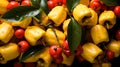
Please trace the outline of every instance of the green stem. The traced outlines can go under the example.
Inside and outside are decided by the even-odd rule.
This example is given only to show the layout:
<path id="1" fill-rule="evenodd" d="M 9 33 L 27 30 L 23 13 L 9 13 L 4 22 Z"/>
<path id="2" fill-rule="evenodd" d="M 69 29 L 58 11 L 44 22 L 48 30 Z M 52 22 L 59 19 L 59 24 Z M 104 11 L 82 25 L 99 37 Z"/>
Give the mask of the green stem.
<path id="1" fill-rule="evenodd" d="M 37 18 L 33 16 L 33 20 L 34 19 L 38 22 L 39 22 L 41 21 Z"/>

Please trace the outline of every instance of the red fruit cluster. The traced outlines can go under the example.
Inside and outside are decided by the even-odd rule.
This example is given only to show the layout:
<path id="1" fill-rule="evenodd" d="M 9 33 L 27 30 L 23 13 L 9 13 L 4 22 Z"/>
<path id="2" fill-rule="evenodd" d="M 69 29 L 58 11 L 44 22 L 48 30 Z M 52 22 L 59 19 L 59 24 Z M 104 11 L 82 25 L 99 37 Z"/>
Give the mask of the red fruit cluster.
<path id="1" fill-rule="evenodd" d="M 59 64 L 63 61 L 62 52 L 62 48 L 60 46 L 54 45 L 49 48 L 49 52 L 55 63 Z"/>
<path id="2" fill-rule="evenodd" d="M 47 3 L 50 10 L 54 8 L 55 6 L 62 5 L 62 4 L 66 5 L 66 0 L 48 0 Z"/>
<path id="3" fill-rule="evenodd" d="M 6 8 L 9 10 L 16 7 L 21 5 L 22 6 L 31 6 L 30 0 L 22 0 L 21 4 L 19 1 L 15 1 L 11 0 L 7 6 Z"/>
<path id="4" fill-rule="evenodd" d="M 108 60 L 112 60 L 114 57 L 114 52 L 110 50 L 109 49 L 106 53 L 106 55 Z"/>

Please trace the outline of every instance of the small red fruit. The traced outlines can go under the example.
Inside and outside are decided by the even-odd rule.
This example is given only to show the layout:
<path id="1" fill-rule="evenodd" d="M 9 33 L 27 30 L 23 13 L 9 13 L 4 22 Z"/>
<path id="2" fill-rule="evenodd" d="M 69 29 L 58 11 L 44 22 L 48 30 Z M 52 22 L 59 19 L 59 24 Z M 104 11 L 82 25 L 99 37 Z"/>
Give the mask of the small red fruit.
<path id="1" fill-rule="evenodd" d="M 116 32 L 115 37 L 117 40 L 120 40 L 120 30 L 119 28 Z"/>
<path id="2" fill-rule="evenodd" d="M 55 59 L 53 59 L 56 64 L 58 64 L 62 63 L 63 59 L 62 54 L 61 56 Z"/>
<path id="3" fill-rule="evenodd" d="M 22 40 L 24 41 L 21 41 L 18 43 L 19 49 L 20 52 L 24 52 L 30 47 L 28 43 L 29 42 Z"/>
<path id="4" fill-rule="evenodd" d="M 81 45 L 80 44 L 76 50 L 75 54 L 76 56 L 80 56 L 83 51 L 83 49 Z"/>
<path id="5" fill-rule="evenodd" d="M 110 60 L 114 58 L 114 52 L 110 50 L 109 49 L 106 53 L 106 55 L 109 61 Z"/>
<path id="6" fill-rule="evenodd" d="M 77 56 L 78 61 L 81 62 L 85 61 L 85 59 L 80 55 L 81 56 Z"/>
<path id="7" fill-rule="evenodd" d="M 14 34 L 15 34 L 16 38 L 23 38 L 24 36 L 24 29 L 20 28 L 21 29 L 17 29 Z"/>
<path id="8" fill-rule="evenodd" d="M 31 62 L 27 62 L 29 63 L 25 63 L 25 67 L 36 67 L 35 63 Z"/>
<path id="9" fill-rule="evenodd" d="M 14 63 L 13 67 L 23 67 L 23 64 L 18 62 L 14 62 Z"/>
<path id="10" fill-rule="evenodd" d="M 48 6 L 50 10 L 54 8 L 55 6 L 54 2 L 52 0 L 48 0 L 50 1 L 47 1 Z"/>
<path id="11" fill-rule="evenodd" d="M 55 59 L 61 56 L 62 54 L 62 48 L 56 45 L 55 45 L 53 46 L 52 46 L 49 48 L 49 52 L 52 58 L 56 58 Z"/>
<path id="12" fill-rule="evenodd" d="M 61 0 L 61 3 L 65 5 L 66 5 L 66 0 Z"/>
<path id="13" fill-rule="evenodd" d="M 7 5 L 7 9 L 9 10 L 18 6 L 19 6 L 19 3 L 16 1 L 12 1 L 8 3 L 10 4 Z"/>
<path id="14" fill-rule="evenodd" d="M 92 1 L 90 4 L 90 8 L 91 8 L 96 11 L 100 11 L 102 7 L 100 2 L 98 1 Z"/>
<path id="15" fill-rule="evenodd" d="M 30 0 L 23 0 L 21 4 L 23 6 L 31 6 Z"/>
<path id="16" fill-rule="evenodd" d="M 65 40 L 62 45 L 62 46 L 65 50 L 69 49 L 68 41 L 66 40 Z"/>
<path id="17" fill-rule="evenodd" d="M 116 6 L 114 9 L 114 12 L 116 16 L 120 18 L 120 6 Z"/>

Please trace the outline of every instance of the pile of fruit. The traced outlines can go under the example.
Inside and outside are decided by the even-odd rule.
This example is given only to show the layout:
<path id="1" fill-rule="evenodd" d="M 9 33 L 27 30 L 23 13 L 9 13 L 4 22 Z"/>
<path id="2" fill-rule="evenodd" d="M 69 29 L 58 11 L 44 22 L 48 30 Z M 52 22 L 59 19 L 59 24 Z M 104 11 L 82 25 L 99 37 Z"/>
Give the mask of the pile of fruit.
<path id="1" fill-rule="evenodd" d="M 80 62 L 78 63 L 85 63 L 85 62 L 89 63 L 94 67 L 110 67 L 112 66 L 111 62 L 114 58 L 118 58 L 120 55 L 120 7 L 119 0 L 1 0 L 0 3 L 0 64 L 6 64 L 11 61 L 14 60 L 13 66 L 16 67 L 67 67 L 71 67 L 75 61 L 76 60 Z"/>

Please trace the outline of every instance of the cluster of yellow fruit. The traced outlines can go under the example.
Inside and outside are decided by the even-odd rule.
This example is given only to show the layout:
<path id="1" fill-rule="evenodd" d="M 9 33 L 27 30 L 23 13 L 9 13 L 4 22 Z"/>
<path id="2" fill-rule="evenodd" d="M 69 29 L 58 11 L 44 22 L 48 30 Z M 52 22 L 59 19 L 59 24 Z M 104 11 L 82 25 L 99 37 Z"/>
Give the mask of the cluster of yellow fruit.
<path id="1" fill-rule="evenodd" d="M 68 15 L 69 13 L 65 5 L 60 5 L 62 6 L 57 6 L 52 9 L 47 16 L 45 13 L 42 13 L 42 15 L 40 18 L 40 23 L 31 18 L 27 18 L 23 20 L 20 22 L 11 22 L 4 20 L 0 19 L 1 22 L 0 27 L 0 42 L 4 43 L 2 44 L 0 43 L 1 44 L 0 49 L 0 63 L 4 64 L 8 61 L 12 60 L 19 57 L 20 55 L 21 57 L 23 53 L 20 53 L 18 49 L 17 42 L 13 42 L 17 40 L 15 39 L 14 41 L 14 31 L 16 27 L 20 27 L 25 29 L 25 35 L 24 33 L 25 40 L 27 40 L 31 46 L 35 46 L 38 45 L 38 41 L 44 41 L 44 42 L 46 46 L 40 53 L 29 58 L 24 61 L 25 63 L 30 62 L 38 62 L 39 66 L 43 65 L 45 67 L 49 67 L 52 61 L 52 59 L 50 55 L 49 54 L 49 46 L 54 45 L 58 45 L 58 42 L 56 38 L 55 34 L 51 28 L 47 28 L 47 29 L 44 27 L 52 23 L 54 27 L 54 29 L 57 35 L 57 37 L 61 45 L 66 40 L 67 36 L 67 31 L 68 25 L 71 19 L 67 17 L 67 13 Z M 101 59 L 105 52 L 99 46 L 99 44 L 104 42 L 108 43 L 108 45 L 104 47 L 108 49 L 106 50 L 110 50 L 114 52 L 116 58 L 117 57 L 120 55 L 120 41 L 115 40 L 111 40 L 110 42 L 108 31 L 106 31 L 112 28 L 113 28 L 116 23 L 116 17 L 113 11 L 109 10 L 101 12 L 99 16 L 98 13 L 90 8 L 89 7 L 90 0 L 81 0 L 79 4 L 73 9 L 72 15 L 79 23 L 82 26 L 83 30 L 87 28 L 87 33 L 86 38 L 88 41 L 82 45 L 83 51 L 80 55 L 87 61 L 88 61 L 93 64 L 93 66 L 98 62 L 96 58 L 100 55 Z M 62 54 L 63 58 L 62 64 L 66 64 L 67 66 L 71 66 L 74 60 L 75 56 L 74 52 L 71 56 L 67 57 L 64 53 Z M 4 15 L 5 12 L 7 12 L 6 6 L 8 3 L 8 1 L 6 0 L 2 0 L 4 1 L 0 1 L 0 12 L 1 16 Z M 111 65 L 108 60 L 106 64 L 102 64 L 103 66 L 101 67 L 110 67 Z M 45 62 L 43 62 L 37 60 L 41 59 Z M 101 62 L 104 63 L 104 61 Z M 62 29 L 61 27 L 62 25 Z"/>

